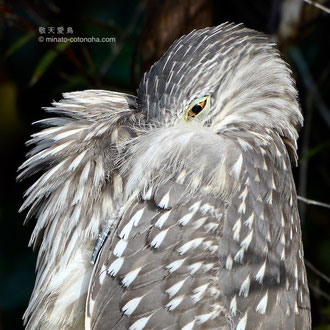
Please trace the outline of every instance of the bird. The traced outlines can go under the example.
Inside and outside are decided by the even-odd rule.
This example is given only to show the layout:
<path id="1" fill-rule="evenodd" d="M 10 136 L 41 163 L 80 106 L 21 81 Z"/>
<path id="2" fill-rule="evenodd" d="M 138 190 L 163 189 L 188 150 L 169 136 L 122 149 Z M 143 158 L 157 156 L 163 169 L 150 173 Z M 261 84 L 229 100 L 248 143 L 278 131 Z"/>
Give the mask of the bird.
<path id="1" fill-rule="evenodd" d="M 21 210 L 28 208 L 27 219 L 35 216 L 37 221 L 29 244 L 38 249 L 36 282 L 24 318 L 27 329 L 183 329 L 311 329 L 310 303 L 296 193 L 291 164 L 296 165 L 298 132 L 304 123 L 292 72 L 269 37 L 240 24 L 224 23 L 217 26 L 193 31 L 174 42 L 163 56 L 142 77 L 136 95 L 96 89 L 63 93 L 63 99 L 44 109 L 54 117 L 40 120 L 41 131 L 34 134 L 27 145 L 34 145 L 20 169 L 19 179 L 40 173 L 34 184 L 27 190 Z"/>

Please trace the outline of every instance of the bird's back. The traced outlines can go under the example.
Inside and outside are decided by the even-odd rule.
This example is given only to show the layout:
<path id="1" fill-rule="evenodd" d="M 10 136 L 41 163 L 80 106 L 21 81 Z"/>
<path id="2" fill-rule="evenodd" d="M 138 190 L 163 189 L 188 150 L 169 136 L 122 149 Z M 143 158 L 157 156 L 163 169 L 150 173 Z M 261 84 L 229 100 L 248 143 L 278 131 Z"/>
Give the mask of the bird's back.
<path id="1" fill-rule="evenodd" d="M 223 145 L 222 154 L 217 153 L 212 136 L 203 135 L 181 127 L 181 135 L 192 134 L 190 144 L 203 140 L 204 146 L 194 147 L 201 160 L 211 159 L 208 164 L 202 163 L 205 171 L 199 172 L 199 177 L 194 176 L 196 158 L 187 145 L 180 151 L 179 159 L 185 158 L 183 169 L 163 172 L 145 191 L 125 205 L 118 227 L 114 230 L 103 249 L 96 265 L 87 308 L 87 324 L 94 329 L 150 329 L 154 328 L 171 329 L 232 329 L 310 329 L 309 302 L 294 184 L 291 171 L 289 155 L 281 138 L 272 132 L 264 136 L 256 132 L 237 132 L 235 137 L 220 137 L 218 143 Z M 204 184 L 209 174 L 218 181 L 218 187 L 225 187 L 224 180 L 235 186 L 229 191 L 213 190 L 215 181 Z M 168 150 L 159 150 L 156 157 L 166 164 L 169 160 Z M 151 148 L 155 148 L 152 134 L 146 139 Z M 143 150 L 145 141 L 141 140 L 139 149 Z M 131 178 L 136 175 L 133 168 Z"/>

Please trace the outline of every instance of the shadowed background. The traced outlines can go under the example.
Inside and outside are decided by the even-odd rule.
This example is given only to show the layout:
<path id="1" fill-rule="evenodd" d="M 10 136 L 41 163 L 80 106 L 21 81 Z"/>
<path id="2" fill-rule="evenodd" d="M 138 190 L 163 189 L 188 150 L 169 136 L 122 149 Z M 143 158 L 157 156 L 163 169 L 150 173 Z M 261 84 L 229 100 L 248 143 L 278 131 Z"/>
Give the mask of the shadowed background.
<path id="1" fill-rule="evenodd" d="M 15 179 L 17 167 L 22 163 L 27 150 L 24 143 L 37 128 L 30 123 L 47 116 L 41 108 L 49 105 L 54 100 L 59 100 L 63 92 L 93 88 L 99 88 L 131 93 L 135 93 L 140 77 L 166 50 L 174 40 L 194 29 L 215 25 L 228 21 L 243 23 L 248 27 L 270 34 L 277 43 L 285 60 L 290 63 L 299 91 L 301 104 L 305 119 L 305 127 L 300 133 L 299 147 L 300 165 L 294 172 L 299 195 L 330 204 L 330 58 L 327 50 L 330 46 L 330 14 L 300 0 L 242 0 L 220 1 L 204 0 L 96 1 L 71 2 L 32 0 L 0 1 L 0 144 L 1 148 L 0 217 L 0 329 L 23 329 L 21 318 L 27 305 L 34 283 L 36 253 L 27 247 L 34 220 L 28 226 L 22 227 L 25 215 L 17 212 L 22 201 L 23 193 L 34 179 L 16 185 Z M 330 329 L 330 224 L 330 209 L 300 203 L 305 252 L 312 304 L 313 328 L 320 330 Z M 38 37 L 74 37 L 115 38 L 112 42 L 102 43 L 39 42 Z M 326 7 L 330 8 L 330 1 L 319 1 Z"/>

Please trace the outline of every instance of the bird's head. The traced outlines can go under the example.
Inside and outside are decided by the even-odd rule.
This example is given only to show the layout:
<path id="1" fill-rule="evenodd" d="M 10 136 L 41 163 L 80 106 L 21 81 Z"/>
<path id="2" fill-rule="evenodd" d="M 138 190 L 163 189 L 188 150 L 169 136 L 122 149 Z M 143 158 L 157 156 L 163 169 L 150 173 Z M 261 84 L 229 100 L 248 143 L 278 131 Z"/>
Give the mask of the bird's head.
<path id="1" fill-rule="evenodd" d="M 217 27 L 194 31 L 176 41 L 158 62 L 156 62 L 144 76 L 139 87 L 138 95 L 141 109 L 149 120 L 163 126 L 172 126 L 183 123 L 189 124 L 194 123 L 209 127 L 214 133 L 224 133 L 233 130 L 247 130 L 251 129 L 263 132 L 267 128 L 274 130 L 281 136 L 288 140 L 296 148 L 297 131 L 302 125 L 303 119 L 297 99 L 297 94 L 290 70 L 287 65 L 281 58 L 275 45 L 270 42 L 266 36 L 243 26 L 224 23 Z"/>
<path id="2" fill-rule="evenodd" d="M 130 142 L 129 154 L 133 156 L 123 171 L 131 172 L 129 190 L 141 180 L 141 186 L 147 185 L 149 178 L 155 173 L 162 174 L 161 167 L 171 163 L 173 173 L 179 172 L 183 167 L 190 170 L 191 193 L 200 188 L 200 182 L 208 182 L 216 193 L 228 192 L 226 180 L 231 182 L 231 188 L 236 186 L 232 183 L 239 178 L 228 175 L 240 155 L 235 146 L 230 144 L 234 142 L 238 134 L 263 136 L 268 133 L 270 142 L 274 134 L 282 137 L 293 160 L 297 159 L 296 154 L 298 131 L 302 124 L 303 120 L 297 98 L 297 93 L 290 69 L 281 58 L 275 45 L 271 43 L 265 35 L 238 25 L 224 23 L 217 27 L 194 31 L 176 41 L 163 56 L 143 77 L 138 90 L 138 110 L 145 118 L 146 128 L 142 127 L 142 134 Z M 161 186 L 170 176 L 166 172 L 159 181 Z"/>

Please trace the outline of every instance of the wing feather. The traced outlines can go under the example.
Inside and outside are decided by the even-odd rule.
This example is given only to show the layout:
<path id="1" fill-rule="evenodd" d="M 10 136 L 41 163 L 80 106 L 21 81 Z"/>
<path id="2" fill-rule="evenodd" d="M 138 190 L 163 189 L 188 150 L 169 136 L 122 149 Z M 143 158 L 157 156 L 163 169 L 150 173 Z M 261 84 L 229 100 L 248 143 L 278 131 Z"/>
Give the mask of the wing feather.
<path id="1" fill-rule="evenodd" d="M 25 201 L 20 210 L 30 207 L 27 219 L 36 214 L 38 219 L 30 240 L 31 245 L 41 241 L 37 264 L 38 274 L 31 300 L 24 317 L 28 320 L 27 329 L 33 329 L 42 324 L 52 327 L 56 326 L 63 329 L 81 324 L 89 279 L 92 269 L 90 262 L 93 245 L 105 221 L 113 221 L 117 206 L 122 197 L 121 178 L 116 168 L 119 152 L 119 144 L 135 135 L 132 128 L 136 120 L 141 120 L 136 109 L 136 98 L 130 95 L 99 90 L 88 90 L 81 92 L 65 93 L 62 101 L 53 103 L 53 107 L 46 108 L 47 112 L 54 113 L 63 117 L 47 119 L 38 122 L 47 128 L 33 135 L 27 145 L 36 145 L 28 154 L 28 158 L 20 168 L 19 180 L 43 170 L 44 172 L 25 193 Z"/>
<path id="2" fill-rule="evenodd" d="M 121 172 L 126 174 L 125 192 L 129 197 L 118 216 L 120 220 L 107 239 L 96 262 L 90 284 L 86 308 L 86 329 L 139 329 L 143 327 L 169 329 L 183 328 L 193 320 L 192 315 L 201 318 L 195 323 L 213 327 L 216 319 L 218 327 L 226 323 L 226 311 L 221 304 L 216 278 L 219 269 L 218 254 L 218 241 L 221 236 L 221 222 L 225 197 L 237 188 L 237 176 L 233 174 L 230 186 L 225 188 L 216 180 L 225 180 L 230 171 L 225 171 L 223 167 L 231 168 L 239 156 L 238 150 L 227 151 L 234 146 L 232 142 L 205 129 L 188 124 L 177 127 L 171 127 L 149 131 L 130 141 Z M 209 185 L 209 189 L 196 180 L 199 176 Z M 168 142 L 159 149 L 159 143 L 169 136 Z M 221 178 L 213 175 L 213 169 L 224 174 Z M 196 162 L 197 153 L 201 162 Z"/>
<path id="3" fill-rule="evenodd" d="M 131 141 L 131 146 L 135 167 L 127 157 L 125 166 L 133 171 L 127 175 L 127 189 L 138 192 L 124 203 L 118 224 L 107 239 L 96 262 L 89 289 L 86 312 L 86 329 L 102 330 L 111 328 L 126 329 L 158 328 L 163 329 L 186 329 L 273 328 L 281 324 L 285 328 L 307 329 L 311 325 L 300 326 L 308 317 L 309 302 L 303 263 L 297 209 L 294 203 L 295 193 L 289 157 L 282 139 L 275 132 L 266 137 L 242 131 L 232 132 L 232 138 L 207 132 L 201 128 L 192 132 L 193 126 L 157 130 L 157 137 L 150 132 Z M 173 136 L 171 152 L 170 147 L 158 148 L 158 141 L 162 141 L 162 134 Z M 146 161 L 140 181 L 136 183 L 136 172 L 140 173 L 140 161 Z M 247 150 L 240 145 L 239 138 L 255 147 Z M 197 174 L 203 182 L 194 183 Z M 281 154 L 273 161 L 277 148 Z M 180 139 L 190 133 L 190 140 Z M 191 153 L 190 145 L 194 146 L 195 153 Z M 292 235 L 297 235 L 298 239 L 294 240 Z M 218 192 L 214 189 L 217 182 Z"/>

